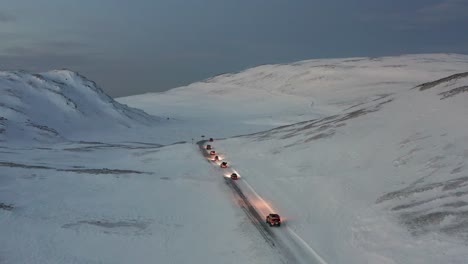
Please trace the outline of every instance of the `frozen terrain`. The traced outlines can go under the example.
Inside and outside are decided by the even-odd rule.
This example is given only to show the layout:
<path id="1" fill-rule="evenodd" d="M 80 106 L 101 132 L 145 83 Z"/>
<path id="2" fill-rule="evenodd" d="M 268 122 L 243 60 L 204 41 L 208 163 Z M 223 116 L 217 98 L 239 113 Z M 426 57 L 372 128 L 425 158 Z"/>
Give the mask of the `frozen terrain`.
<path id="1" fill-rule="evenodd" d="M 0 262 L 15 263 L 294 263 L 292 259 L 266 239 L 241 208 L 222 172 L 204 159 L 195 143 L 205 137 L 215 137 L 214 147 L 241 177 L 237 184 L 261 215 L 273 210 L 284 217 L 286 225 L 272 231 L 277 240 L 292 248 L 290 254 L 301 254 L 299 247 L 309 249 L 327 263 L 466 263 L 468 236 L 468 125 L 468 56 L 453 54 L 424 54 L 393 57 L 310 60 L 281 65 L 264 65 L 233 74 L 225 74 L 162 93 L 145 94 L 112 100 L 83 77 L 66 70 L 36 75 L 19 72 L 1 72 L 0 77 L 0 207 Z"/>
<path id="2" fill-rule="evenodd" d="M 21 71 L 11 72 L 0 71 L 0 140 L 14 141 L 18 144 L 48 142 L 60 142 L 68 139 L 79 140 L 94 140 L 112 137 L 108 132 L 110 129 L 121 132 L 115 134 L 131 134 L 131 131 L 157 125 L 158 118 L 147 114 L 140 110 L 128 107 L 117 102 L 105 94 L 95 83 L 76 73 L 66 70 L 59 70 L 45 73 L 33 74 Z"/>
<path id="3" fill-rule="evenodd" d="M 63 143 L 39 149 L 9 147 L 0 153 L 0 201 L 5 207 L 0 209 L 0 263 L 7 263 L 240 263 L 278 263 L 279 256 L 263 242 L 261 237 L 255 235 L 255 229 L 231 200 L 226 186 L 216 178 L 203 159 L 193 155 L 198 152 L 195 146 L 180 144 L 165 146 L 149 144 L 128 144 L 119 146 L 93 143 Z"/>
<path id="4" fill-rule="evenodd" d="M 332 263 L 465 263 L 467 258 L 466 251 L 468 214 L 467 141 L 466 95 L 460 91 L 466 89 L 467 77 L 440 82 L 430 89 L 428 84 L 415 89 L 384 97 L 356 106 L 339 114 L 224 141 L 218 143 L 218 151 L 226 154 L 243 178 L 251 184 L 261 196 L 267 199 L 282 213 L 287 215 L 296 232 Z"/>

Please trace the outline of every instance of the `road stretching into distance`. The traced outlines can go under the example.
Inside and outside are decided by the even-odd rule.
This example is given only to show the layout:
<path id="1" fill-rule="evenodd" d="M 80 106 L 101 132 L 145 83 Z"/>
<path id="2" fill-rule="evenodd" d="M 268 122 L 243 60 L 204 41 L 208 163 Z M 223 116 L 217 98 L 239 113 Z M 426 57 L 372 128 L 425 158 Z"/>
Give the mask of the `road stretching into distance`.
<path id="1" fill-rule="evenodd" d="M 270 213 L 277 213 L 284 219 L 280 212 L 275 212 L 269 204 L 259 195 L 255 191 L 244 178 L 244 175 L 240 175 L 228 164 L 228 168 L 219 168 L 220 163 L 227 160 L 214 161 L 214 156 L 211 156 L 205 145 L 208 142 L 215 150 L 213 142 L 205 140 L 197 142 L 200 151 L 204 158 L 211 164 L 216 167 L 216 170 L 233 192 L 237 203 L 246 214 L 248 218 L 256 228 L 267 244 L 281 256 L 281 262 L 286 263 L 311 264 L 327 264 L 327 262 L 313 249 L 295 232 L 287 224 L 283 219 L 280 227 L 270 227 L 265 220 L 266 216 Z M 235 172 L 240 176 L 238 180 L 231 180 L 230 175 Z"/>

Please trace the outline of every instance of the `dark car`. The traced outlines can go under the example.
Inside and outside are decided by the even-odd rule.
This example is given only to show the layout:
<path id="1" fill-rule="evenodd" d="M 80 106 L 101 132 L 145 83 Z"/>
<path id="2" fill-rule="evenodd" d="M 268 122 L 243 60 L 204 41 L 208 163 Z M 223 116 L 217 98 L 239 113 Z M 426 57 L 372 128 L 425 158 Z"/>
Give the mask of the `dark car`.
<path id="1" fill-rule="evenodd" d="M 222 162 L 220 165 L 221 168 L 227 168 L 227 162 Z"/>
<path id="2" fill-rule="evenodd" d="M 213 149 L 211 152 L 210 150 L 210 155 L 214 156 L 215 154 L 216 156 L 216 153 Z"/>
<path id="3" fill-rule="evenodd" d="M 212 148 L 212 146 L 211 145 L 207 145 L 206 148 L 207 150 L 211 150 Z"/>
<path id="4" fill-rule="evenodd" d="M 232 173 L 230 177 L 232 180 L 236 180 L 240 177 L 235 173 Z"/>
<path id="5" fill-rule="evenodd" d="M 275 226 L 273 225 L 280 226 L 281 224 L 281 220 L 279 215 L 277 214 L 269 214 L 266 218 L 266 223 L 270 225 L 271 226 Z"/>
<path id="6" fill-rule="evenodd" d="M 214 140 L 215 139 L 211 138 L 210 137 L 209 142 L 213 142 Z"/>

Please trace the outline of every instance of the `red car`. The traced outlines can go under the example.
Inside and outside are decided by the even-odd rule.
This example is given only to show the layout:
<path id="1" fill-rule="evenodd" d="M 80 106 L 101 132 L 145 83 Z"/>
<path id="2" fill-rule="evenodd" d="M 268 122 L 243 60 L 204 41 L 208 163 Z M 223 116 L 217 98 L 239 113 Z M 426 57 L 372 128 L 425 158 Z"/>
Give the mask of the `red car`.
<path id="1" fill-rule="evenodd" d="M 206 148 L 207 150 L 211 150 L 212 149 L 211 145 L 207 145 Z"/>
<path id="2" fill-rule="evenodd" d="M 215 139 L 211 138 L 210 137 L 209 142 L 213 142 L 214 140 Z"/>
<path id="3" fill-rule="evenodd" d="M 227 162 L 222 162 L 220 165 L 221 168 L 227 168 Z"/>
<path id="4" fill-rule="evenodd" d="M 213 149 L 211 152 L 210 150 L 210 155 L 214 156 L 215 154 L 216 156 L 216 153 Z"/>
<path id="5" fill-rule="evenodd" d="M 237 180 L 239 178 L 237 174 L 236 173 L 232 173 L 230 177 L 232 180 Z"/>
<path id="6" fill-rule="evenodd" d="M 280 226 L 281 224 L 281 220 L 279 215 L 277 214 L 269 214 L 266 218 L 266 223 L 270 225 L 271 226 L 275 226 L 273 225 Z"/>

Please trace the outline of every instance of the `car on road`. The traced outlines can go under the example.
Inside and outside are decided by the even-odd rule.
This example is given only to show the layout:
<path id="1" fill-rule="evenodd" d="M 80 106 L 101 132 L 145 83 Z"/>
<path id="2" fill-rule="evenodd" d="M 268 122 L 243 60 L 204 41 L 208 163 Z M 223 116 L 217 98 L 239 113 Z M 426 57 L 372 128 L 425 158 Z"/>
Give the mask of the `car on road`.
<path id="1" fill-rule="evenodd" d="M 213 149 L 211 152 L 210 150 L 210 155 L 214 156 L 215 154 L 216 156 L 216 153 Z"/>
<path id="2" fill-rule="evenodd" d="M 209 142 L 213 142 L 214 140 L 215 139 L 211 138 L 210 137 Z"/>
<path id="3" fill-rule="evenodd" d="M 235 173 L 232 173 L 230 177 L 232 180 L 236 180 L 240 177 Z"/>
<path id="4" fill-rule="evenodd" d="M 220 165 L 221 168 L 227 168 L 227 162 L 222 162 Z"/>
<path id="5" fill-rule="evenodd" d="M 270 225 L 271 226 L 280 226 L 281 224 L 281 219 L 279 215 L 271 213 L 272 214 L 267 215 L 266 219 L 266 223 Z"/>
<path id="6" fill-rule="evenodd" d="M 213 149 L 212 148 L 212 146 L 210 145 L 206 145 L 206 149 L 209 150 Z"/>

